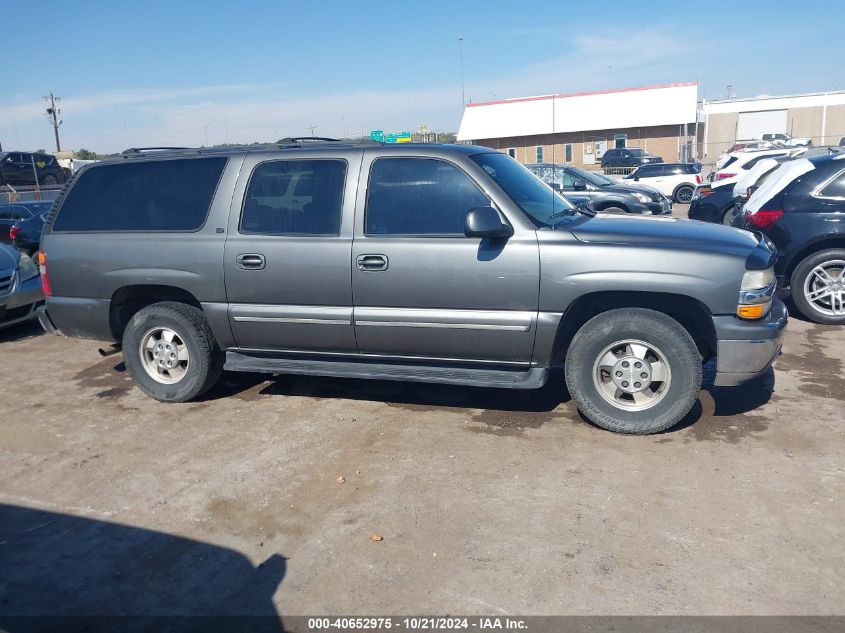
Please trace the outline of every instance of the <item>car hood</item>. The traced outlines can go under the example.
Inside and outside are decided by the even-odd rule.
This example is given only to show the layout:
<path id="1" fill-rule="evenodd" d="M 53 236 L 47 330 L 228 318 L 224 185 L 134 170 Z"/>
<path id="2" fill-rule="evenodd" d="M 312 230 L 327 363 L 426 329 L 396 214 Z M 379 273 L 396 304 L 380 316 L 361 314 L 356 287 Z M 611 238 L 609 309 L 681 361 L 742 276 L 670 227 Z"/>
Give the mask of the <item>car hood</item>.
<path id="1" fill-rule="evenodd" d="M 0 244 L 0 270 L 16 269 L 17 267 L 20 254 L 17 250 L 10 246 L 4 244 Z"/>
<path id="2" fill-rule="evenodd" d="M 596 243 L 669 248 L 692 251 L 721 252 L 745 257 L 756 248 L 759 241 L 755 234 L 744 230 L 716 224 L 676 218 L 663 218 L 644 216 L 599 215 L 569 228 L 572 233 L 579 241 L 587 243 Z"/>
<path id="3" fill-rule="evenodd" d="M 632 194 L 636 192 L 640 193 L 644 193 L 650 196 L 656 194 L 660 195 L 659 191 L 652 187 L 645 185 L 624 183 L 622 182 L 615 182 L 615 183 L 599 188 L 599 190 L 610 191 L 617 193 L 621 193 Z"/>

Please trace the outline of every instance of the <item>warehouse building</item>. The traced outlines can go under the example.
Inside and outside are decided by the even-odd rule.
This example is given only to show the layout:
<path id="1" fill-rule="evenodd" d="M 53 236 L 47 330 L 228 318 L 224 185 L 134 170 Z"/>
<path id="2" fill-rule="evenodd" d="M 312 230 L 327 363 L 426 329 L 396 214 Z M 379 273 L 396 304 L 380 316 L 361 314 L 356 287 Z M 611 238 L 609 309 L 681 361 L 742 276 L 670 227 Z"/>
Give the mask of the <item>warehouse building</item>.
<path id="1" fill-rule="evenodd" d="M 716 157 L 739 140 L 760 139 L 764 133 L 786 133 L 795 138 L 810 138 L 814 146 L 827 145 L 836 145 L 845 134 L 845 90 L 832 92 L 801 94 L 782 96 L 763 96 L 755 98 L 703 101 L 701 107 L 704 124 L 701 153 L 705 160 Z"/>
<path id="2" fill-rule="evenodd" d="M 471 104 L 466 105 L 458 133 L 458 139 L 506 152 L 523 163 L 544 162 L 568 163 L 580 166 L 598 165 L 607 148 L 635 147 L 642 148 L 671 162 L 694 157 L 697 109 L 697 82 L 689 82 L 593 92 L 545 95 Z"/>

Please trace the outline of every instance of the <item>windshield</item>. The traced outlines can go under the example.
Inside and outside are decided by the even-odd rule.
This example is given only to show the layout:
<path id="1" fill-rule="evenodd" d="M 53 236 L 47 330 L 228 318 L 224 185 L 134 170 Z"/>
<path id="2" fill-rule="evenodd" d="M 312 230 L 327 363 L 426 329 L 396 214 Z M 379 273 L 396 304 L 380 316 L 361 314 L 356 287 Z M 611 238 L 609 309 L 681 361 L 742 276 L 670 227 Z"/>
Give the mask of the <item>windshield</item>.
<path id="1" fill-rule="evenodd" d="M 596 172 L 590 172 L 574 167 L 566 167 L 573 175 L 577 179 L 581 179 L 596 186 L 605 186 L 609 184 L 613 184 L 613 181 L 603 175 Z"/>
<path id="2" fill-rule="evenodd" d="M 485 170 L 523 212 L 527 214 L 538 227 L 551 227 L 566 218 L 577 216 L 577 211 L 571 204 L 522 165 L 507 155 L 496 152 L 471 156 L 472 160 Z"/>

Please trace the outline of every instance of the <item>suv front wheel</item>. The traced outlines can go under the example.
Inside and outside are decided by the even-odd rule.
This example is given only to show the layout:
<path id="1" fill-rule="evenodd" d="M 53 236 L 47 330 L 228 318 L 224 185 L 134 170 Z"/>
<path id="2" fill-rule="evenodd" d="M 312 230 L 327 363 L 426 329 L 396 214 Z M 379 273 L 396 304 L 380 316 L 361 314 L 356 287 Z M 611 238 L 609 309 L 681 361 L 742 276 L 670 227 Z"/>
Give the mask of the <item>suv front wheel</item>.
<path id="1" fill-rule="evenodd" d="M 134 315 L 125 329 L 122 344 L 126 366 L 139 388 L 152 397 L 163 402 L 184 402 L 194 399 L 208 390 L 216 383 L 222 371 L 223 354 L 219 349 L 201 310 L 193 306 L 176 302 L 160 302 L 144 308 Z"/>
<path id="2" fill-rule="evenodd" d="M 664 430 L 678 423 L 690 410 L 698 398 L 702 379 L 701 357 L 694 341 L 684 327 L 667 315 L 649 309 L 627 308 L 610 310 L 594 317 L 581 327 L 571 342 L 565 361 L 566 384 L 581 413 L 598 426 L 615 432 L 633 434 L 649 434 Z"/>

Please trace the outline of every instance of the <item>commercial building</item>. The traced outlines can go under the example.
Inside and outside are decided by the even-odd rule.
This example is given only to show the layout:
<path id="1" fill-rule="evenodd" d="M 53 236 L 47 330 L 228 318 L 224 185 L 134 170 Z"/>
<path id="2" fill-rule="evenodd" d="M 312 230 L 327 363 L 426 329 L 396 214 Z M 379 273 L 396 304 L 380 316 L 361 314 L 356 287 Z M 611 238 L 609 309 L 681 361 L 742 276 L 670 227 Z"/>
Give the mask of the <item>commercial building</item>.
<path id="1" fill-rule="evenodd" d="M 756 98 L 703 101 L 701 107 L 704 125 L 701 153 L 705 160 L 716 157 L 738 140 L 760 139 L 765 133 L 786 133 L 795 138 L 811 138 L 813 145 L 836 145 L 845 134 L 845 90 L 831 92 L 800 94 L 781 96 L 761 96 Z"/>
<path id="2" fill-rule="evenodd" d="M 608 148 L 639 147 L 661 156 L 668 162 L 693 157 L 697 110 L 697 82 L 681 83 L 568 94 L 555 94 L 467 104 L 465 108 L 458 134 L 458 141 L 466 141 L 507 152 L 522 163 L 543 162 L 568 163 L 587 166 L 600 163 L 602 155 Z"/>

